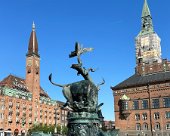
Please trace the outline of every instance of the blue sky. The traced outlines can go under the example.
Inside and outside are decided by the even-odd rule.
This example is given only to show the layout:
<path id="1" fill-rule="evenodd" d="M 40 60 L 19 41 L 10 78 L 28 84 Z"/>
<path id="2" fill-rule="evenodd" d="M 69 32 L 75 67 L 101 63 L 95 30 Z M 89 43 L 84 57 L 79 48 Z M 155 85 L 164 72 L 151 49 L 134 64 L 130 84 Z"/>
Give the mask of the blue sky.
<path id="1" fill-rule="evenodd" d="M 26 55 L 33 19 L 36 25 L 36 30 L 39 46 L 39 51 L 41 58 L 41 85 L 48 93 L 52 99 L 56 99 L 61 101 L 65 101 L 65 99 L 62 95 L 61 88 L 58 88 L 51 85 L 48 80 L 48 75 L 53 72 L 53 80 L 58 83 L 64 84 L 81 80 L 84 78 L 76 76 L 76 71 L 70 69 L 71 64 L 76 62 L 76 58 L 69 59 L 68 54 L 74 49 L 74 45 L 76 41 L 80 42 L 85 47 L 94 47 L 94 52 L 83 55 L 82 58 L 85 67 L 91 67 L 99 69 L 91 75 L 96 84 L 100 82 L 104 78 L 106 82 L 101 88 L 99 95 L 99 102 L 104 102 L 104 106 L 102 108 L 103 114 L 106 120 L 114 120 L 113 94 L 110 88 L 133 74 L 134 74 L 135 62 L 135 44 L 134 40 L 140 30 L 141 24 L 141 16 L 143 4 L 143 0 L 73 0 L 0 0 L 0 58 L 0 81 L 10 73 L 25 78 L 25 65 Z M 163 58 L 170 58 L 170 8 L 169 9 L 170 1 L 168 0 L 148 0 L 153 20 L 154 28 L 162 40 L 161 42 Z"/>

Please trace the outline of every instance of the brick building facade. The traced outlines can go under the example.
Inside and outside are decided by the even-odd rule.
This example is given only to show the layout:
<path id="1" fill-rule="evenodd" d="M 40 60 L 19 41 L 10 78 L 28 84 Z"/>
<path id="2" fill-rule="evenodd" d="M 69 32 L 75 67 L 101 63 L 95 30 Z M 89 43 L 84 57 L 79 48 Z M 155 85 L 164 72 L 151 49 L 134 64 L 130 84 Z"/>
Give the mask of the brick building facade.
<path id="1" fill-rule="evenodd" d="M 38 53 L 38 44 L 36 36 L 35 28 L 35 24 L 33 22 L 32 30 L 29 42 L 28 51 L 26 55 L 26 79 L 22 79 L 22 78 L 12 75 L 10 75 L 3 79 L 0 83 L 0 136 L 4 134 L 2 134 L 5 130 L 5 132 L 14 133 L 14 131 L 19 131 L 19 135 L 20 134 L 24 135 L 33 124 L 39 124 L 54 125 L 56 122 L 61 125 L 66 126 L 67 122 L 67 110 L 62 110 L 61 108 L 64 103 L 59 101 L 52 100 L 48 95 L 42 88 L 40 85 L 40 56 Z"/>
<path id="2" fill-rule="evenodd" d="M 161 50 L 160 41 L 161 41 L 159 37 L 154 30 L 153 26 L 152 19 L 148 5 L 146 0 L 145 0 L 142 13 L 142 23 L 140 32 L 135 39 L 136 43 L 136 65 L 135 74 L 130 77 L 117 85 L 110 88 L 113 90 L 114 98 L 115 120 L 115 127 L 120 130 L 120 136 L 170 136 L 170 61 L 161 58 Z"/>
<path id="3" fill-rule="evenodd" d="M 104 129 L 109 130 L 114 130 L 115 128 L 115 122 L 110 120 L 111 121 L 106 121 L 106 119 L 103 123 L 103 125 Z"/>

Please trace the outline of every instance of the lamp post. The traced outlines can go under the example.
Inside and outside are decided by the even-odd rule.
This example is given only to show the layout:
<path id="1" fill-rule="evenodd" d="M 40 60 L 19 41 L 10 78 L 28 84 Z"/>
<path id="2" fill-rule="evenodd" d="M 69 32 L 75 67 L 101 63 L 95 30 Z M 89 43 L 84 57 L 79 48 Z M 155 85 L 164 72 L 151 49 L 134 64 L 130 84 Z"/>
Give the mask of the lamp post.
<path id="1" fill-rule="evenodd" d="M 63 127 L 62 129 L 62 123 L 60 127 L 61 127 L 60 135 L 61 134 L 62 136 L 62 131 Z"/>
<path id="2" fill-rule="evenodd" d="M 55 110 L 55 127 L 54 132 L 57 136 L 57 110 L 58 108 L 53 109 Z"/>
<path id="3" fill-rule="evenodd" d="M 152 119 L 151 106 L 151 100 L 150 91 L 149 84 L 147 84 L 147 90 L 149 98 L 149 110 L 150 122 L 150 126 L 151 136 L 153 136 L 153 132 L 152 123 Z"/>

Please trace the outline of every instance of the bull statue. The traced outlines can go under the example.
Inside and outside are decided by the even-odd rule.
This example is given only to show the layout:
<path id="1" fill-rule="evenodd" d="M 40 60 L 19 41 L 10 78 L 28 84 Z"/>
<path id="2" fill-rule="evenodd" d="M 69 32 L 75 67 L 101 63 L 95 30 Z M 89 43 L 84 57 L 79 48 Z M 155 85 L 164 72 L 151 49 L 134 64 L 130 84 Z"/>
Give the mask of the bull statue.
<path id="1" fill-rule="evenodd" d="M 67 101 L 66 102 L 63 106 L 63 108 L 68 108 L 69 110 L 67 118 L 68 118 L 68 132 L 67 136 L 101 136 L 101 131 L 99 127 L 102 124 L 100 119 L 101 111 L 100 107 L 104 104 L 102 103 L 98 105 L 98 91 L 100 90 L 100 86 L 104 84 L 106 80 L 104 80 L 100 83 L 96 85 L 93 83 L 92 79 L 89 74 L 91 72 L 95 72 L 96 70 L 97 69 L 90 68 L 86 69 L 83 65 L 82 61 L 80 57 L 83 53 L 89 52 L 93 50 L 93 48 L 83 48 L 77 41 L 75 45 L 75 50 L 70 53 L 69 56 L 70 58 L 75 57 L 77 57 L 78 64 L 73 64 L 72 63 L 71 68 L 77 71 L 77 75 L 80 75 L 85 79 L 80 81 L 68 84 L 63 85 L 55 83 L 52 80 L 52 74 L 49 75 L 49 81 L 54 85 L 62 88 L 62 90 L 63 94 Z"/>

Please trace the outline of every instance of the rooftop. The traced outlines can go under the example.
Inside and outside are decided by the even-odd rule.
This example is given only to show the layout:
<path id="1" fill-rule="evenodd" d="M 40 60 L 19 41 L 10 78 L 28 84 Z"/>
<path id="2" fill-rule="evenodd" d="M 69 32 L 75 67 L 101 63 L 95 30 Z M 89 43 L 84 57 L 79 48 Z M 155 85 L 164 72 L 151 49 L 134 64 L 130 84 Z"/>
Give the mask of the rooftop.
<path id="1" fill-rule="evenodd" d="M 7 87 L 15 89 L 18 89 L 26 92 L 30 92 L 28 89 L 27 85 L 26 87 L 25 79 L 21 78 L 17 76 L 11 75 L 11 74 L 6 77 L 1 81 L 0 82 L 0 86 L 3 87 Z M 44 96 L 45 97 L 50 98 L 46 92 L 42 89 L 42 88 L 41 86 L 40 92 L 40 96 Z"/>
<path id="2" fill-rule="evenodd" d="M 166 82 L 170 81 L 170 71 L 165 71 L 167 72 L 162 72 L 149 74 L 145 75 L 139 75 L 135 74 L 130 77 L 117 85 L 113 87 L 110 88 L 113 90 L 117 90 L 129 88 L 134 87 L 145 86 L 143 85 L 151 84 L 149 85 L 159 83 Z"/>

